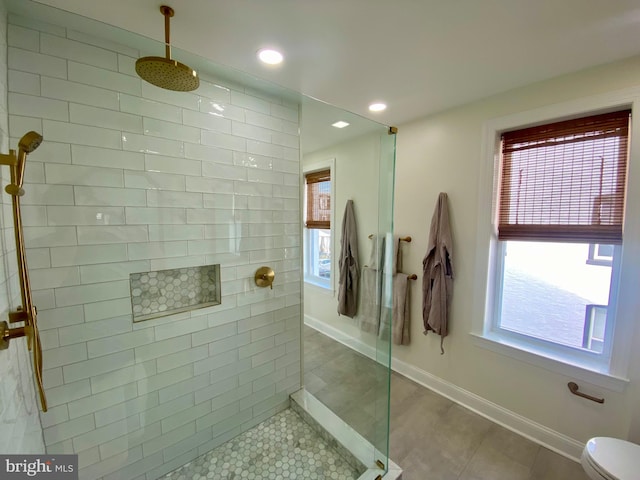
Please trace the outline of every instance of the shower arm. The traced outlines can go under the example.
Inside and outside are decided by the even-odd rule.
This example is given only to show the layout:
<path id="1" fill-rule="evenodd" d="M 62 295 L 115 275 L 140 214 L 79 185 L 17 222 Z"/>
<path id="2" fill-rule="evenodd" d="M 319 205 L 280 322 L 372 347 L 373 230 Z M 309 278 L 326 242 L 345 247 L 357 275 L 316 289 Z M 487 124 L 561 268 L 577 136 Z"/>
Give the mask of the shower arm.
<path id="1" fill-rule="evenodd" d="M 29 276 L 27 267 L 26 254 L 20 204 L 20 197 L 25 194 L 22 185 L 26 160 L 26 153 L 21 147 L 17 156 L 15 150 L 10 150 L 9 154 L 0 154 L 0 164 L 9 166 L 11 177 L 11 182 L 4 190 L 12 197 L 12 206 L 14 222 L 14 231 L 16 243 L 16 250 L 22 307 L 18 307 L 15 311 L 9 312 L 9 323 L 24 322 L 24 327 L 9 328 L 7 322 L 0 322 L 0 349 L 8 348 L 10 339 L 26 336 L 28 349 L 33 351 L 33 367 L 35 380 L 41 403 L 42 411 L 47 412 L 47 405 L 42 376 L 43 367 L 42 360 L 42 351 L 37 324 L 37 310 L 33 303 Z"/>
<path id="2" fill-rule="evenodd" d="M 171 59 L 171 55 L 170 32 L 170 19 L 174 14 L 173 10 L 170 7 L 162 6 L 161 11 L 164 16 L 165 20 L 165 55 L 167 59 Z"/>

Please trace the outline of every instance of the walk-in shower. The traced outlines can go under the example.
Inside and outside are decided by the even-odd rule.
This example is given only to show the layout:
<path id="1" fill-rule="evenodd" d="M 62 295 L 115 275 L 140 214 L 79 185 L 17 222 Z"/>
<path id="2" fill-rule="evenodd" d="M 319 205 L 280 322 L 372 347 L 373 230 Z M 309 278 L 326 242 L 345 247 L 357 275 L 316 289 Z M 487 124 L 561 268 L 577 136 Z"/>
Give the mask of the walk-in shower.
<path id="1" fill-rule="evenodd" d="M 25 193 L 22 200 L 25 245 L 42 346 L 42 373 L 48 408 L 39 418 L 44 447 L 49 454 L 78 453 L 80 479 L 124 480 L 192 476 L 276 478 L 285 472 L 298 478 L 375 478 L 390 469 L 388 454 L 389 379 L 390 343 L 383 337 L 360 337 L 372 365 L 359 360 L 344 366 L 339 375 L 359 374 L 372 383 L 358 385 L 364 395 L 359 425 L 332 404 L 343 392 L 305 389 L 303 334 L 307 291 L 304 261 L 309 245 L 302 213 L 303 171 L 311 164 L 332 161 L 336 189 L 329 250 L 335 254 L 340 246 L 340 221 L 346 199 L 353 199 L 360 222 L 363 259 L 373 245 L 367 237 L 391 234 L 395 137 L 388 128 L 247 75 L 212 64 L 185 51 L 174 55 L 198 70 L 200 86 L 194 91 L 167 91 L 143 81 L 136 73 L 136 60 L 162 48 L 162 43 L 34 2 L 6 0 L 8 14 L 8 137 L 2 145 L 15 144 L 24 131 L 40 132 L 45 141 L 30 156 L 24 171 Z M 333 283 L 308 301 L 334 305 L 337 270 L 323 259 L 324 273 Z M 5 268 L 6 310 L 21 303 L 13 282 L 19 276 L 11 265 Z M 331 319 L 323 333 L 340 337 L 357 319 Z M 2 363 L 13 363 L 24 340 L 15 338 L 10 349 L 0 353 Z M 355 171 L 363 181 L 359 192 L 345 189 Z M 0 427 L 1 453 L 25 453 L 12 450 Z M 339 131 L 330 124 L 342 118 L 352 125 Z M 3 230 L 11 230 L 5 214 Z M 3 253 L 15 247 L 6 242 Z"/>

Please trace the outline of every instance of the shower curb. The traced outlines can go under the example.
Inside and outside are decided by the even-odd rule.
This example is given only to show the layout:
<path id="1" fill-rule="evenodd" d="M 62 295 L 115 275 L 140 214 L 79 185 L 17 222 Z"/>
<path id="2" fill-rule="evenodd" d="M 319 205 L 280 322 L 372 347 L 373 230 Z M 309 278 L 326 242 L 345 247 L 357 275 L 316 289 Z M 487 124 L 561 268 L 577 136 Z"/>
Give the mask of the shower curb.
<path id="1" fill-rule="evenodd" d="M 382 470 L 376 466 L 376 450 L 374 446 L 311 394 L 303 388 L 290 395 L 290 407 L 298 414 L 353 467 L 360 473 L 358 480 L 402 480 L 402 469 L 388 458 L 388 472 L 382 476 Z"/>
<path id="2" fill-rule="evenodd" d="M 359 460 L 348 448 L 343 445 L 328 431 L 301 405 L 291 396 L 292 400 L 290 404 L 292 410 L 298 414 L 324 441 L 328 443 L 330 447 L 336 451 L 343 459 L 361 475 L 367 470 L 367 468 L 364 463 Z"/>

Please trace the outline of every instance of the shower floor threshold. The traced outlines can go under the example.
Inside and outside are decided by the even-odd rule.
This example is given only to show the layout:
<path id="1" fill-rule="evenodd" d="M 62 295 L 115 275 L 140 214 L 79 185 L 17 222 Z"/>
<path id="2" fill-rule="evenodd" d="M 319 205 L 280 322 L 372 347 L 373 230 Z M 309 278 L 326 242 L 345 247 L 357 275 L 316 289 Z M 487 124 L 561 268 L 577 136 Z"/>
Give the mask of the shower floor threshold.
<path id="1" fill-rule="evenodd" d="M 356 480 L 374 480 L 382 478 L 384 480 L 402 480 L 402 469 L 389 458 L 387 474 L 381 476 L 381 471 L 376 465 L 376 460 L 386 458 L 373 445 L 326 406 L 303 388 L 290 396 L 292 408 L 317 429 L 324 431 L 321 435 L 328 440 L 330 444 L 340 452 L 341 456 L 347 459 L 351 464 L 364 466 L 365 470 Z"/>
<path id="2" fill-rule="evenodd" d="M 361 476 L 364 468 L 357 469 L 346 460 L 306 422 L 293 409 L 289 408 L 278 413 L 272 417 L 163 477 L 172 480 L 287 480 L 291 479 L 306 480 L 352 480 L 370 478 Z"/>

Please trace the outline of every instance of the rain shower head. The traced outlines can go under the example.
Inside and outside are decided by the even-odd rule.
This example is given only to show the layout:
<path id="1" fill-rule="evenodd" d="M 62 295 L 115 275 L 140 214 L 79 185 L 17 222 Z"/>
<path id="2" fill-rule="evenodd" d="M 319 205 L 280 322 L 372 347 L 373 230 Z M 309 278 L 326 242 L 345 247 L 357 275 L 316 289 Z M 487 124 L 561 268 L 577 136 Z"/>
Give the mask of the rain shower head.
<path id="1" fill-rule="evenodd" d="M 165 89 L 176 91 L 191 91 L 199 88 L 199 79 L 196 71 L 188 66 L 177 61 L 171 58 L 170 33 L 170 17 L 174 16 L 174 10 L 170 7 L 161 5 L 160 10 L 165 18 L 165 57 L 143 57 L 137 60 L 135 67 L 137 74 L 143 79 L 152 84 Z"/>
<path id="2" fill-rule="evenodd" d="M 20 150 L 22 150 L 27 154 L 32 152 L 39 147 L 43 139 L 42 135 L 41 135 L 34 131 L 30 131 L 21 138 L 18 145 Z"/>

